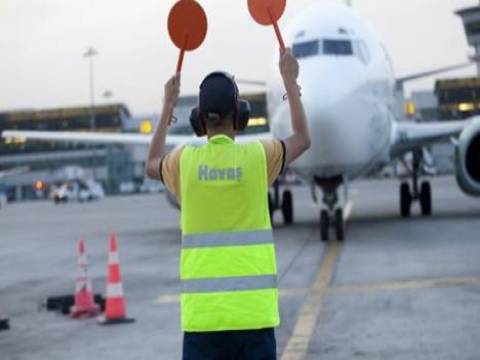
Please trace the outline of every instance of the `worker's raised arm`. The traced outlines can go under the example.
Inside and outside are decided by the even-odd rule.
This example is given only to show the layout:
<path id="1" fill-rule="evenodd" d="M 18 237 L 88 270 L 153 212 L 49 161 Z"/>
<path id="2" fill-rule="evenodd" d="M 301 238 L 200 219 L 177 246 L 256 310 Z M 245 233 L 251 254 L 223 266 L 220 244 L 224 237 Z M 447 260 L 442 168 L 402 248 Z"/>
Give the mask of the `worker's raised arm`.
<path id="1" fill-rule="evenodd" d="M 299 66 L 298 62 L 289 48 L 281 52 L 279 65 L 280 70 L 286 90 L 290 109 L 293 135 L 284 140 L 286 151 L 285 165 L 288 165 L 305 152 L 310 146 L 310 139 L 304 108 L 300 96 L 300 89 L 297 83 L 297 79 L 299 74 Z"/>
<path id="2" fill-rule="evenodd" d="M 166 155 L 165 144 L 168 127 L 180 92 L 180 75 L 176 73 L 165 85 L 165 91 L 163 108 L 160 119 L 151 142 L 147 161 L 145 171 L 148 176 L 161 181 L 161 170 L 160 168 L 163 157 Z"/>

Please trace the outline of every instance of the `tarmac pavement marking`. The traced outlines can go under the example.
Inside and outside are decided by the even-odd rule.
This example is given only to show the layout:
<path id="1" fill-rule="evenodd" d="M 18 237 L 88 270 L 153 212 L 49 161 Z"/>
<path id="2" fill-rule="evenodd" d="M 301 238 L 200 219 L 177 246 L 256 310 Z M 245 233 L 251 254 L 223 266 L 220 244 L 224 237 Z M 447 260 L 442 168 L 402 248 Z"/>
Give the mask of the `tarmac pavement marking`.
<path id="1" fill-rule="evenodd" d="M 337 294 L 342 293 L 369 293 L 387 291 L 393 291 L 417 289 L 436 288 L 445 288 L 458 287 L 472 285 L 480 285 L 480 277 L 443 277 L 439 278 L 425 279 L 376 283 L 354 284 L 337 285 L 330 288 L 329 293 Z"/>
<path id="2" fill-rule="evenodd" d="M 308 292 L 305 301 L 300 310 L 299 316 L 295 326 L 282 355 L 281 360 L 287 360 L 304 359 L 308 350 L 309 344 L 315 330 L 315 326 L 322 306 L 323 300 L 328 291 L 331 281 L 336 263 L 342 247 L 341 243 L 337 241 L 331 241 L 327 246 L 322 263 L 313 286 Z M 345 206 L 344 211 L 344 218 L 345 224 L 350 219 L 353 209 L 353 201 L 348 201 Z"/>
<path id="3" fill-rule="evenodd" d="M 322 306 L 323 299 L 326 294 L 333 275 L 335 264 L 341 249 L 341 244 L 337 241 L 333 241 L 328 244 L 323 260 L 313 287 L 308 292 L 304 303 L 301 308 L 296 324 L 286 346 L 281 358 L 283 360 L 304 359 L 312 336 L 314 332 L 316 323 Z"/>
<path id="4" fill-rule="evenodd" d="M 164 295 L 160 295 L 158 299 L 155 300 L 155 303 L 158 304 L 169 304 L 178 303 L 180 300 L 180 295 L 178 294 L 162 294 Z"/>

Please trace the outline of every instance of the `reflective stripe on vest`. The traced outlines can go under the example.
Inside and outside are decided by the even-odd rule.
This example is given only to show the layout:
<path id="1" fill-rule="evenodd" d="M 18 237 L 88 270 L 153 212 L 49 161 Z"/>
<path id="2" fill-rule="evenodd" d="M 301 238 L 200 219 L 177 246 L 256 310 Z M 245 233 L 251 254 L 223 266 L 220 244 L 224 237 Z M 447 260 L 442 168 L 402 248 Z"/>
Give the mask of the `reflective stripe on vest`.
<path id="1" fill-rule="evenodd" d="M 229 277 L 229 278 L 199 279 L 182 280 L 182 293 L 196 293 L 215 292 L 238 291 L 268 289 L 277 288 L 277 275 L 261 275 L 259 276 Z"/>
<path id="2" fill-rule="evenodd" d="M 221 233 L 199 234 L 192 234 L 183 236 L 182 243 L 182 248 L 185 249 L 212 247 L 237 246 L 269 244 L 273 243 L 273 236 L 271 230 L 265 230 L 261 231 L 255 231 L 233 232 Z"/>

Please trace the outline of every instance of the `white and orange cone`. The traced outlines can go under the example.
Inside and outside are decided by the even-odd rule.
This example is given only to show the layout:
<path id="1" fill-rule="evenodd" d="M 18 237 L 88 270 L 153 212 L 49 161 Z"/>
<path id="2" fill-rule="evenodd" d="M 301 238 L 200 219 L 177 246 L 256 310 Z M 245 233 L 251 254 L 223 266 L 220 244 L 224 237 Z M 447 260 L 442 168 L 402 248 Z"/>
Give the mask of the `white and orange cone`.
<path id="1" fill-rule="evenodd" d="M 91 280 L 88 277 L 86 252 L 84 239 L 79 241 L 78 248 L 78 259 L 79 273 L 76 284 L 75 297 L 75 302 L 70 311 L 70 317 L 77 318 L 92 317 L 97 316 L 100 311 L 99 306 L 94 301 L 94 297 Z"/>
<path id="2" fill-rule="evenodd" d="M 115 233 L 112 233 L 109 244 L 108 271 L 107 279 L 105 312 L 103 316 L 98 319 L 101 324 L 106 324 L 129 323 L 136 320 L 126 317 L 126 308 L 123 290 L 118 253 L 118 246 Z"/>

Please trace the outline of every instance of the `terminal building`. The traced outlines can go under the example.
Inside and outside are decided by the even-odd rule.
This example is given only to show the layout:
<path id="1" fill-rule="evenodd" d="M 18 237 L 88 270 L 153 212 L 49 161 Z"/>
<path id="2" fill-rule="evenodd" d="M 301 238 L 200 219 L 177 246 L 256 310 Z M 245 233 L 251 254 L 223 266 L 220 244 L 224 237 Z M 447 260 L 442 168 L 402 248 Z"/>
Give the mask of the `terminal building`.
<path id="1" fill-rule="evenodd" d="M 480 78 L 476 77 L 470 78 L 463 78 L 439 80 L 436 83 L 435 90 L 438 100 L 438 108 L 439 118 L 442 120 L 461 120 L 480 114 Z"/>
<path id="2" fill-rule="evenodd" d="M 476 115 L 480 115 L 480 78 L 476 77 L 470 78 L 440 79 L 436 81 L 434 91 L 420 91 L 412 92 L 411 101 L 415 108 L 414 120 L 419 122 L 440 121 L 448 121 L 463 120 Z M 431 145 L 431 152 L 434 162 L 436 168 L 439 173 L 450 173 L 454 171 L 454 146 L 448 143 Z"/>
<path id="3" fill-rule="evenodd" d="M 34 199 L 40 197 L 47 197 L 51 187 L 59 185 L 79 173 L 70 169 L 82 169 L 81 173 L 93 178 L 102 184 L 107 194 L 115 194 L 120 192 L 122 188 L 139 189 L 144 180 L 144 170 L 148 149 L 145 145 L 87 145 L 83 143 L 65 142 L 27 142 L 23 140 L 0 139 L 0 171 L 15 168 L 28 168 L 28 171 L 0 180 L 0 190 L 6 192 L 10 200 Z M 87 132 L 92 130 L 104 133 L 136 133 L 151 134 L 159 118 L 157 114 L 142 116 L 133 116 L 127 106 L 121 103 L 94 107 L 70 107 L 54 109 L 10 111 L 0 112 L 0 133 L 4 130 L 71 131 Z M 265 132 L 269 130 L 266 105 L 266 97 L 264 93 L 242 96 L 249 101 L 252 108 L 251 120 L 245 133 Z M 169 130 L 171 134 L 194 135 L 189 123 L 190 112 L 197 104 L 198 100 L 195 95 L 179 98 L 174 114 L 176 121 Z"/>
<path id="4" fill-rule="evenodd" d="M 34 184 L 56 184 L 65 180 L 59 172 L 62 168 L 74 165 L 87 169 L 97 180 L 101 181 L 108 192 L 115 192 L 118 188 L 121 181 L 131 177 L 131 156 L 126 149 L 119 147 L 96 146 L 67 142 L 27 142 L 23 140 L 3 139 L 0 143 L 0 169 L 14 168 L 27 166 L 30 171 L 8 178 L 4 182 L 9 198 L 19 200 L 37 197 L 39 188 L 34 189 Z M 40 110 L 27 110 L 6 112 L 0 113 L 0 131 L 7 130 L 76 131 L 89 131 L 91 127 L 92 110 L 89 106 Z M 109 132 L 122 132 L 131 115 L 127 107 L 123 103 L 105 106 L 97 106 L 93 110 L 96 131 Z"/>

